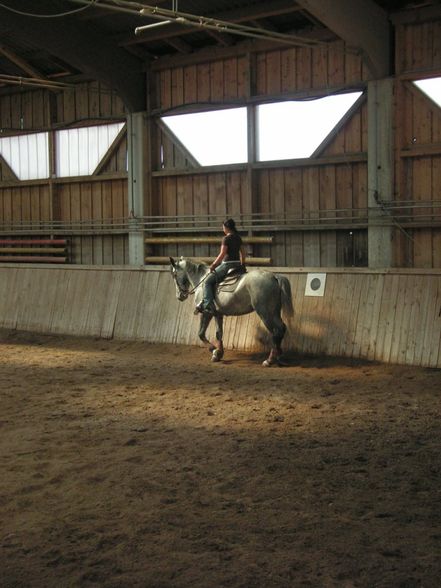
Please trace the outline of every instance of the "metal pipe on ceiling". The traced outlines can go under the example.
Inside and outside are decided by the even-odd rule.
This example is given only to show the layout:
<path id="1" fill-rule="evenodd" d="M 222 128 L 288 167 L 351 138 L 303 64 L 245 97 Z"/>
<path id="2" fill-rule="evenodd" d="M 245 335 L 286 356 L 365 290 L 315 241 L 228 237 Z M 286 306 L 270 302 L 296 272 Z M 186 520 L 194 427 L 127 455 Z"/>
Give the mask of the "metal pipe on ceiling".
<path id="1" fill-rule="evenodd" d="M 309 40 L 290 34 L 286 34 L 250 26 L 234 23 L 213 18 L 196 15 L 145 5 L 140 11 L 140 15 L 164 21 L 170 21 L 181 25 L 211 30 L 221 33 L 227 33 L 259 39 L 269 40 L 284 44 L 306 47 L 310 47 L 320 45 L 326 45 L 326 43 L 315 40 Z M 143 25 L 135 29 L 135 34 L 139 34 L 152 26 L 150 25 Z"/>
<path id="2" fill-rule="evenodd" d="M 177 1 L 173 0 L 173 9 L 169 10 L 136 2 L 122 2 L 118 0 L 98 0 L 93 3 L 95 7 L 156 19 L 167 24 L 174 23 L 189 27 L 211 30 L 221 33 L 225 33 L 276 42 L 287 45 L 303 47 L 324 46 L 327 42 L 306 39 L 302 37 L 234 23 L 212 18 L 177 11 Z M 159 25 L 153 23 L 134 28 L 136 35 Z M 84 5 L 91 4 L 90 0 L 69 0 L 75 3 Z"/>
<path id="3" fill-rule="evenodd" d="M 26 77 L 9 75 L 5 74 L 0 74 L 0 83 L 10 85 L 30 86 L 37 87 L 43 87 L 51 89 L 60 89 L 58 90 L 66 89 L 70 89 L 74 87 L 73 85 L 52 80 L 37 78 L 30 78 Z"/>

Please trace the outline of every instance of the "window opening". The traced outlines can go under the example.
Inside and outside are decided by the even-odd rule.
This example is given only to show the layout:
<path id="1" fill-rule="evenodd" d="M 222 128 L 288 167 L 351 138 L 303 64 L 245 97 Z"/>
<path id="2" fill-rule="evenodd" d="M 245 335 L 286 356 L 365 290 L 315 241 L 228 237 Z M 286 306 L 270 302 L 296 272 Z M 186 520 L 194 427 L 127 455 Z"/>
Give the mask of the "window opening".
<path id="1" fill-rule="evenodd" d="M 434 102 L 441 108 L 441 77 L 436 77 L 438 78 L 433 78 L 415 81 L 413 83 L 425 94 Z"/>
<path id="2" fill-rule="evenodd" d="M 27 134 L 16 136 L 0 138 L 0 153 L 19 180 L 24 180 L 43 179 L 49 177 L 48 132 L 40 133 Z"/>
<path id="3" fill-rule="evenodd" d="M 258 106 L 257 120 L 259 141 L 258 142 L 258 161 L 265 161 L 302 158 L 309 158 L 363 93 L 361 92 L 353 92 L 309 100 L 278 102 Z"/>
<path id="4" fill-rule="evenodd" d="M 162 117 L 162 120 L 197 161 L 201 165 L 205 166 L 238 163 L 243 163 L 247 161 L 247 112 L 245 107 L 228 109 L 198 113 L 192 113 Z"/>
<path id="5" fill-rule="evenodd" d="M 56 132 L 56 173 L 58 177 L 69 177 L 87 175 L 92 175 L 94 171 L 112 144 L 123 127 L 125 123 L 114 123 L 103 125 L 62 130 Z"/>

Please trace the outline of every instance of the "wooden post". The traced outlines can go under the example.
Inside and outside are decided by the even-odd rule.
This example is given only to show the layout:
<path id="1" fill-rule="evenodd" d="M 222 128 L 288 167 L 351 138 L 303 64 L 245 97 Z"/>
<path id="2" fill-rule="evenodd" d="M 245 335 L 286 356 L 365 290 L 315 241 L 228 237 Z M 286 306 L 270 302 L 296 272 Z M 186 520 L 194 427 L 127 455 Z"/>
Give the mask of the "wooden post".
<path id="1" fill-rule="evenodd" d="M 370 268 L 388 267 L 392 266 L 392 226 L 378 226 L 378 221 L 387 219 L 382 204 L 393 200 L 393 178 L 394 174 L 393 143 L 393 109 L 393 80 L 389 78 L 368 83 L 368 199 L 369 215 L 368 238 L 368 262 Z"/>
<path id="2" fill-rule="evenodd" d="M 147 156 L 148 147 L 148 141 L 146 112 L 128 113 L 127 118 L 128 171 L 128 202 L 129 212 L 129 265 L 144 265 L 144 235 L 142 227 L 142 218 L 145 214 L 145 203 L 146 199 L 145 195 L 147 187 L 146 175 L 149 171 L 146 164 L 150 160 Z"/>
<path id="3" fill-rule="evenodd" d="M 256 126 L 257 106 L 248 103 L 247 108 L 247 153 L 248 151 L 247 166 L 246 199 L 246 209 L 242 212 L 247 214 L 242 219 L 251 226 L 253 215 L 257 210 L 256 202 L 257 194 L 257 172 L 253 169 L 258 157 L 257 132 Z M 252 53 L 247 54 L 248 62 L 248 78 L 247 97 L 250 98 L 256 94 L 256 73 L 257 69 L 256 62 L 256 55 Z M 254 255 L 254 249 L 252 246 L 247 252 L 248 255 Z M 250 228 L 247 236 L 252 237 L 253 232 Z"/>

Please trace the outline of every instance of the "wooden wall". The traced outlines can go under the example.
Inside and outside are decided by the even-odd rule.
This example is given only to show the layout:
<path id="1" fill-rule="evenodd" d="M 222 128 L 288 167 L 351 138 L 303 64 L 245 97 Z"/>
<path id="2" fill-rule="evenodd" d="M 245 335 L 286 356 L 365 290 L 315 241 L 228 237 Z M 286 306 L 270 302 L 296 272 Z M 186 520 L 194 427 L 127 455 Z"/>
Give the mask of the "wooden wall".
<path id="1" fill-rule="evenodd" d="M 367 104 L 363 103 L 330 139 L 321 153 L 312 159 L 277 162 L 257 162 L 252 156 L 246 164 L 216 168 L 196 168 L 160 126 L 153 125 L 149 194 L 146 209 L 159 216 L 192 215 L 268 215 L 273 221 L 273 245 L 256 247 L 249 251 L 256 256 L 272 257 L 274 265 L 286 266 L 311 265 L 322 267 L 366 266 L 368 262 L 367 179 L 367 146 L 368 124 Z M 333 43 L 327 48 L 271 48 L 241 52 L 240 46 L 221 48 L 204 56 L 198 53 L 156 60 L 148 73 L 153 120 L 165 114 L 217 107 L 246 106 L 250 110 L 263 101 L 308 97 L 327 94 L 339 89 L 364 89 L 370 80 L 370 74 L 359 56 L 347 51 L 343 43 Z M 403 16 L 395 20 L 395 173 L 394 196 L 399 221 L 393 231 L 393 266 L 441 268 L 440 178 L 441 174 L 441 111 L 410 84 L 412 79 L 441 75 L 440 21 L 424 19 L 420 14 L 416 23 Z M 124 139 L 95 177 L 15 182 L 0 159 L 0 223 L 36 222 L 50 220 L 63 223 L 127 219 L 129 214 L 126 163 L 126 143 Z M 0 124 L 3 134 L 55 129 L 106 120 L 124 120 L 125 114 L 121 99 L 98 83 L 87 83 L 67 92 L 23 91 L 0 95 Z M 128 262 L 128 234 L 113 228 L 105 234 L 104 228 L 100 231 L 71 232 L 72 263 L 119 264 Z M 149 252 L 158 255 L 214 255 L 213 247 L 157 247 Z M 301 219 L 287 230 L 276 221 L 286 217 Z"/>
<path id="2" fill-rule="evenodd" d="M 320 266 L 367 265 L 367 225 L 354 227 L 350 217 L 366 217 L 367 197 L 367 107 L 365 102 L 329 141 L 320 156 L 312 160 L 276 162 L 258 162 L 252 159 L 245 165 L 230 166 L 233 171 L 195 170 L 182 155 L 180 159 L 162 132 L 158 133 L 155 160 L 162 163 L 153 170 L 153 211 L 159 215 L 183 215 L 212 214 L 229 216 L 255 214 L 271 219 L 269 232 L 274 236 L 274 245 L 255 247 L 249 252 L 256 256 L 271 257 L 275 265 L 315 265 Z M 359 57 L 346 53 L 343 43 L 333 43 L 329 49 L 286 48 L 246 55 L 229 57 L 206 63 L 191 63 L 167 67 L 159 61 L 155 66 L 156 112 L 166 114 L 191 109 L 195 103 L 203 105 L 255 105 L 261 100 L 323 95 L 341 87 L 361 87 L 369 77 Z M 337 216 L 330 229 L 317 220 L 315 231 L 299 226 L 324 216 L 330 220 Z M 279 218 L 286 225 L 285 217 L 296 217 L 298 222 L 291 222 L 291 226 L 299 225 L 295 230 L 283 230 L 283 226 L 277 227 Z M 208 248 L 195 249 L 181 248 L 185 255 L 208 255 Z M 171 246 L 154 249 L 158 255 L 176 254 L 176 247 Z M 337 215 L 335 209 L 348 209 Z"/>
<path id="3" fill-rule="evenodd" d="M 290 279 L 293 294 L 294 316 L 287 320 L 288 330 L 284 347 L 297 353 L 322 354 L 441 368 L 441 271 L 398 270 L 374 271 L 363 269 L 328 269 L 324 297 L 308 297 L 304 295 L 308 269 L 278 269 Z M 179 344 L 197 344 L 198 317 L 193 314 L 193 301 L 179 303 L 168 268 L 147 268 L 143 269 L 79 267 L 20 267 L 2 265 L 0 269 L 0 327 L 28 331 Z M 228 356 L 234 355 L 233 348 L 261 352 L 268 349 L 268 336 L 256 314 L 227 318 L 225 322 L 225 341 Z M 212 327 L 208 334 L 214 338 Z"/>
<path id="4" fill-rule="evenodd" d="M 338 42 L 330 45 L 329 50 L 319 47 L 311 49 L 307 48 L 285 48 L 223 58 L 213 58 L 208 62 L 193 63 L 177 66 L 167 66 L 170 60 L 163 64 L 159 59 L 155 66 L 156 107 L 165 110 L 176 107 L 196 103 L 229 103 L 254 96 L 282 95 L 312 90 L 323 90 L 338 86 L 350 86 L 370 77 L 359 56 L 345 52 L 344 44 Z"/>
<path id="5" fill-rule="evenodd" d="M 396 27 L 396 134 L 395 199 L 407 206 L 402 212 L 411 212 L 413 218 L 406 229 L 407 235 L 402 232 L 396 234 L 395 247 L 395 264 L 399 266 L 424 268 L 441 267 L 441 197 L 440 193 L 441 181 L 441 109 L 415 87 L 411 80 L 441 76 L 441 21 L 421 19 L 418 23 L 408 22 L 403 18 L 397 18 Z"/>
<path id="6" fill-rule="evenodd" d="M 22 232 L 20 236 L 43 236 L 43 229 L 39 227 L 39 221 L 54 221 L 69 228 L 63 236 L 69 238 L 69 254 L 71 262 L 81 264 L 123 264 L 128 262 L 128 247 L 127 230 L 123 234 L 98 226 L 95 231 L 91 223 L 98 221 L 107 226 L 128 217 L 126 159 L 127 141 L 123 138 L 98 174 L 90 177 L 64 178 L 18 182 L 13 180 L 6 166 L 0 161 L 0 223 L 3 227 L 3 236 L 7 236 L 9 225 L 14 224 L 16 229 L 9 232 L 11 236 L 18 236 L 19 223 L 40 232 L 26 235 Z M 125 120 L 124 106 L 117 96 L 98 83 L 79 84 L 75 89 L 61 92 L 50 92 L 45 90 L 23 91 L 0 95 L 0 126 L 3 130 L 3 136 L 42 130 L 53 133 L 56 129 L 82 125 L 90 126 L 104 121 Z M 78 226 L 78 221 L 85 221 L 84 229 Z M 72 229 L 71 222 L 77 225 Z"/>

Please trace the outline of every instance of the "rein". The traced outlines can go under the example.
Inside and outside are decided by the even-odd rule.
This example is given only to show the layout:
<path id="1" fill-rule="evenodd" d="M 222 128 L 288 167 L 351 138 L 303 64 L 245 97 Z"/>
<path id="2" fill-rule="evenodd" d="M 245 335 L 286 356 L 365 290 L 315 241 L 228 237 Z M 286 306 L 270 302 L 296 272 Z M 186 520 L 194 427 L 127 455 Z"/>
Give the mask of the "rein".
<path id="1" fill-rule="evenodd" d="M 177 277 L 175 273 L 173 273 L 173 277 L 177 287 L 180 294 L 186 297 L 187 297 L 193 294 L 197 289 L 207 278 L 210 274 L 212 272 L 207 272 L 207 273 L 198 284 L 195 285 L 192 289 L 188 290 L 184 290 L 180 285 L 177 280 Z"/>

